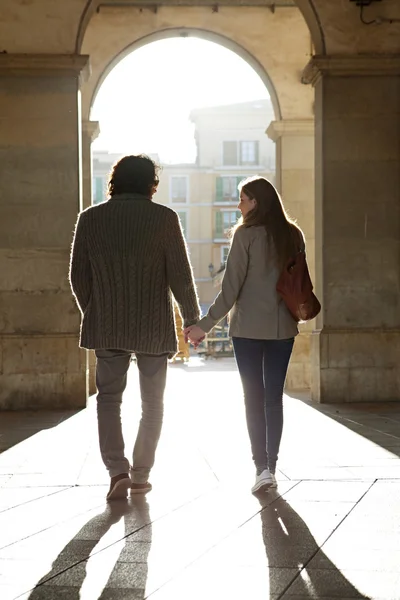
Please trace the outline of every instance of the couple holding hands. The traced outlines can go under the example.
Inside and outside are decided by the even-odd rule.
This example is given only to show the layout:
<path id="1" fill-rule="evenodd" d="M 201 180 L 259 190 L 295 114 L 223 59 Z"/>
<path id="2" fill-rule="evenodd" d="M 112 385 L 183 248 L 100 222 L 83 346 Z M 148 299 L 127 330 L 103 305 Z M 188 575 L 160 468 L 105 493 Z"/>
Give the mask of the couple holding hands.
<path id="1" fill-rule="evenodd" d="M 232 231 L 231 244 L 220 291 L 206 315 L 200 319 L 199 305 L 186 246 L 177 213 L 152 201 L 157 188 L 159 168 L 149 157 L 141 155 L 124 157 L 116 164 L 110 177 L 108 201 L 88 209 L 79 215 L 71 256 L 70 279 L 73 292 L 82 314 L 80 347 L 95 349 L 97 358 L 96 374 L 99 439 L 102 458 L 111 478 L 107 499 L 124 498 L 129 493 L 147 493 L 151 488 L 148 476 L 153 466 L 163 418 L 163 401 L 168 361 L 177 351 L 171 292 L 178 304 L 183 321 L 185 339 L 196 347 L 216 324 L 229 314 L 229 331 L 243 388 L 247 426 L 256 473 L 252 493 L 276 486 L 275 475 L 283 425 L 283 388 L 295 338 L 298 332 L 297 323 L 276 290 L 278 279 L 287 262 L 297 251 L 295 239 L 300 240 L 304 250 L 304 238 L 302 232 L 286 213 L 280 197 L 272 183 L 261 176 L 250 177 L 239 184 L 241 218 Z M 120 409 L 132 352 L 136 355 L 142 402 L 142 416 L 132 458 L 132 468 L 124 453 Z"/>

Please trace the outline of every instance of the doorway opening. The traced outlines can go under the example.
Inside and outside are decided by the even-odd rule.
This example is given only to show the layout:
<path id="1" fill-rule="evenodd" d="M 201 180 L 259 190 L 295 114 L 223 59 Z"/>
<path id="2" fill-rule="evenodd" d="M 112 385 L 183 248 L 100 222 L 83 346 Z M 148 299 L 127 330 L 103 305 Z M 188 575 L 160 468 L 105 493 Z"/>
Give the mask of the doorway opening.
<path id="1" fill-rule="evenodd" d="M 217 42 L 191 36 L 173 36 L 142 45 L 124 56 L 101 80 L 92 103 L 91 119 L 100 123 L 100 135 L 92 146 L 93 168 L 93 204 L 106 199 L 107 179 L 112 166 L 124 154 L 147 153 L 161 165 L 160 183 L 154 201 L 170 206 L 178 213 L 189 250 L 202 309 L 206 311 L 218 291 L 229 246 L 229 233 L 239 217 L 237 185 L 243 179 L 256 173 L 275 181 L 275 145 L 265 134 L 268 124 L 276 118 L 277 106 L 260 74 L 241 56 Z M 231 354 L 230 344 L 216 343 L 216 351 Z"/>

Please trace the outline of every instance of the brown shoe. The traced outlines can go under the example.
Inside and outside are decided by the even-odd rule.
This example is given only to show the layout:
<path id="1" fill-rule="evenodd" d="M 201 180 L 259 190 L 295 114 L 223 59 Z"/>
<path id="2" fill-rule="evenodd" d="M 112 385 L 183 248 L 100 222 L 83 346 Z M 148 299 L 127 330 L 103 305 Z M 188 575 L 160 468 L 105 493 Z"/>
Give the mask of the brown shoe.
<path id="1" fill-rule="evenodd" d="M 151 491 L 152 487 L 151 483 L 147 482 L 145 483 L 132 483 L 131 486 L 131 495 L 134 494 L 145 494 Z"/>
<path id="2" fill-rule="evenodd" d="M 118 475 L 111 478 L 110 487 L 106 499 L 107 501 L 119 499 L 126 499 L 129 490 L 131 486 L 131 481 L 128 473 L 123 473 Z"/>

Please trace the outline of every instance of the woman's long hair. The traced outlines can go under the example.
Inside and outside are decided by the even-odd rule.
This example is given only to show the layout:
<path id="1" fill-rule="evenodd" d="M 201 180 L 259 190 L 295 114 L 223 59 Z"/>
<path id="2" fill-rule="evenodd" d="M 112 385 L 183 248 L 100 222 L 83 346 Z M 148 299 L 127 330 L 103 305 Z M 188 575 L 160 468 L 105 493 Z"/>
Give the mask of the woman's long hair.
<path id="1" fill-rule="evenodd" d="M 285 210 L 281 199 L 277 191 L 271 182 L 264 178 L 259 176 L 255 176 L 246 179 L 241 182 L 238 187 L 240 194 L 241 190 L 248 198 L 256 200 L 256 206 L 243 217 L 239 221 L 237 226 L 251 227 L 252 226 L 264 226 L 267 233 L 268 240 L 275 247 L 277 264 L 280 270 L 284 268 L 288 260 L 294 257 L 303 244 L 303 235 L 300 229 L 294 221 L 290 218 Z"/>

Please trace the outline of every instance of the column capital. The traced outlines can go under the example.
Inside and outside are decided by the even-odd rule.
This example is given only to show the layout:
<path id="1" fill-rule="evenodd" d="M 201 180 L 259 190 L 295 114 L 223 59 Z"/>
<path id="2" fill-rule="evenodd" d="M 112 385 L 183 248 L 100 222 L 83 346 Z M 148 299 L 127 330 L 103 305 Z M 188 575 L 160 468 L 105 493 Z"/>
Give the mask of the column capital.
<path id="1" fill-rule="evenodd" d="M 350 77 L 355 76 L 377 76 L 400 75 L 400 54 L 366 54 L 362 55 L 339 55 L 325 56 L 317 55 L 312 57 L 304 69 L 302 75 L 302 83 L 315 85 L 319 81 L 322 76 Z"/>
<path id="2" fill-rule="evenodd" d="M 71 54 L 16 54 L 0 53 L 0 75 L 15 76 L 38 76 L 42 75 L 56 76 L 63 75 L 81 77 L 85 80 L 90 75 L 89 59 L 89 55 Z"/>
<path id="3" fill-rule="evenodd" d="M 100 128 L 99 121 L 83 120 L 82 123 L 82 132 L 87 135 L 90 139 L 90 142 L 94 142 L 96 140 L 100 133 Z"/>
<path id="4" fill-rule="evenodd" d="M 275 142 L 280 138 L 286 136 L 314 136 L 314 119 L 310 118 L 308 119 L 285 119 L 276 121 L 272 121 L 266 131 L 267 136 L 273 141 Z"/>

